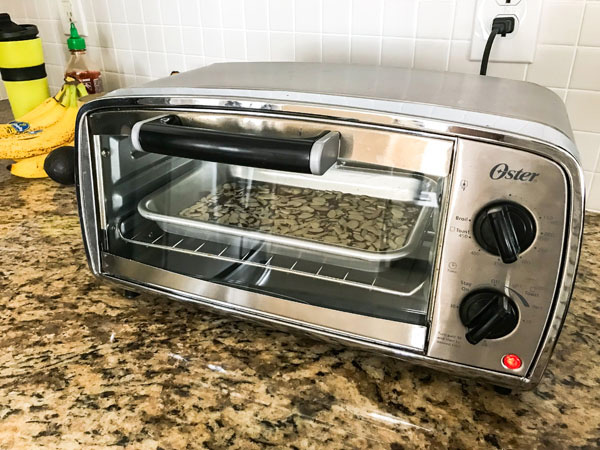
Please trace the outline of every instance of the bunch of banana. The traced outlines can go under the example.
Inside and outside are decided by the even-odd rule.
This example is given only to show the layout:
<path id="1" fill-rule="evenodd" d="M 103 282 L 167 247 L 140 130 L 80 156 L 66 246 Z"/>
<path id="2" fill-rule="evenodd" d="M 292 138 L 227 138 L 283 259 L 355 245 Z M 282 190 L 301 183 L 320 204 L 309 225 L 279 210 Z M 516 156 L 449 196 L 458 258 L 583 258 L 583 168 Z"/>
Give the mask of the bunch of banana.
<path id="1" fill-rule="evenodd" d="M 81 96 L 87 95 L 84 85 L 68 78 L 59 93 L 54 97 L 50 97 L 33 110 L 14 121 L 7 124 L 0 125 L 0 159 L 11 159 L 17 161 L 10 166 L 11 173 L 17 176 L 28 178 L 40 178 L 48 176 L 43 167 L 46 156 L 54 149 L 68 145 L 73 145 L 76 118 L 78 109 L 77 99 Z"/>

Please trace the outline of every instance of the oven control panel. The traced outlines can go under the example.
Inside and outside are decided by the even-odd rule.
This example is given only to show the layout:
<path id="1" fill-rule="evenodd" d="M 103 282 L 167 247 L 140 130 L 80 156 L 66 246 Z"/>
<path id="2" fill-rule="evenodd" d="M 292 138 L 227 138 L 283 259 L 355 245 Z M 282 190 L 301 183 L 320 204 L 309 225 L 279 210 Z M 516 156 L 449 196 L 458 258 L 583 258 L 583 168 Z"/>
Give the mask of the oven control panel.
<path id="1" fill-rule="evenodd" d="M 534 359 L 551 311 L 561 265 L 568 191 L 564 173 L 557 164 L 543 157 L 522 151 L 474 141 L 459 140 L 438 276 L 427 355 L 431 357 L 525 377 Z"/>

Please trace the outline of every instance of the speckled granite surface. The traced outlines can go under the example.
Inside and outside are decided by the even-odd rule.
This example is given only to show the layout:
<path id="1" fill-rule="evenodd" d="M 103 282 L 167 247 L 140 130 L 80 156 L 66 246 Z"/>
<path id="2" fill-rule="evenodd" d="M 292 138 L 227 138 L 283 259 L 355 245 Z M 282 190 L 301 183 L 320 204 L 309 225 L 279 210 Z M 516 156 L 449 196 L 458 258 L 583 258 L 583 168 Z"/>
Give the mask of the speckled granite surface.
<path id="1" fill-rule="evenodd" d="M 74 190 L 46 180 L 32 182 L 11 177 L 0 181 L 0 448 L 90 448 L 94 447 L 250 449 L 259 448 L 344 449 L 459 448 L 600 448 L 600 315 L 598 299 L 600 292 L 600 216 L 589 216 L 575 295 L 565 327 L 543 382 L 536 390 L 509 396 L 498 395 L 491 387 L 398 362 L 272 330 L 254 324 L 214 315 L 184 304 L 143 295 L 131 301 L 94 279 L 87 268 L 78 225 Z"/>
<path id="2" fill-rule="evenodd" d="M 13 118 L 12 112 L 10 106 L 9 100 L 0 100 L 0 123 L 5 123 L 10 122 Z M 0 159 L 0 181 L 9 177 L 10 173 L 5 170 L 6 166 L 12 162 L 8 160 L 4 160 Z"/>

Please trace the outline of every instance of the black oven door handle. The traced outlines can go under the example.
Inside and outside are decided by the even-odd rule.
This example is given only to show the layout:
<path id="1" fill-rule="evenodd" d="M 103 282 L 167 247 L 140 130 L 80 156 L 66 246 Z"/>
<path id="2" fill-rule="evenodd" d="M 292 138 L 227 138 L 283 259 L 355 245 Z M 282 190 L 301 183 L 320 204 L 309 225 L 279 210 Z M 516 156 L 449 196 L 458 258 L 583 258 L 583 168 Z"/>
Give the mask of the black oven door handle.
<path id="1" fill-rule="evenodd" d="M 340 143 L 340 133 L 332 131 L 324 131 L 315 136 L 294 138 L 288 137 L 271 137 L 227 131 L 209 129 L 183 125 L 180 118 L 175 115 L 164 115 L 135 123 L 131 131 L 132 146 L 137 150 L 151 153 L 244 166 L 320 175 L 324 174 L 338 159 Z"/>

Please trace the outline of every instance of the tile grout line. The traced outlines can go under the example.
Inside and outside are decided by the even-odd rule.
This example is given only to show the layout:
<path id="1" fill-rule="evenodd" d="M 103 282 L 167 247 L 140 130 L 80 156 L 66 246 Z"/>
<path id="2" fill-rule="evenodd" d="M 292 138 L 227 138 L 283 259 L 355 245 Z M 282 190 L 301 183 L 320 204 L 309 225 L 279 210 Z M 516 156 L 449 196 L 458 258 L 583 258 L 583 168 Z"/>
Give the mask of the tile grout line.
<path id="1" fill-rule="evenodd" d="M 385 14 L 385 4 L 386 4 L 384 0 L 381 0 L 381 6 L 379 16 L 380 21 L 379 34 L 379 46 L 378 65 L 382 66 L 383 58 L 383 25 Z"/>
<path id="2" fill-rule="evenodd" d="M 457 4 L 458 0 L 453 1 L 453 8 L 452 21 L 449 39 L 448 40 L 448 48 L 447 52 L 446 59 L 445 71 L 449 71 L 451 51 L 452 45 L 453 39 L 452 41 L 453 36 L 456 19 L 457 10 L 458 10 Z"/>
<path id="3" fill-rule="evenodd" d="M 579 26 L 576 40 L 573 46 L 574 50 L 570 68 L 566 88 L 565 107 L 569 98 L 571 87 L 572 76 L 577 55 L 579 47 L 579 43 L 581 36 L 586 9 L 588 2 L 586 1 L 583 6 L 579 22 Z M 598 178 L 598 177 L 595 171 L 598 164 L 598 149 L 596 155 L 596 160 L 594 166 L 594 170 L 591 172 L 592 174 L 589 185 L 590 187 L 589 191 L 592 193 L 595 182 Z M 584 181 L 584 187 L 585 185 L 585 179 Z M 588 195 L 588 201 L 590 198 Z"/>
<path id="4" fill-rule="evenodd" d="M 573 46 L 574 48 L 573 56 L 571 60 L 571 63 L 566 87 L 567 91 L 565 99 L 565 105 L 569 97 L 569 91 L 571 88 L 571 81 L 575 62 L 579 45 L 585 13 L 587 2 L 583 5 L 581 16 L 579 22 L 579 27 L 577 35 L 576 40 Z"/>
<path id="5" fill-rule="evenodd" d="M 353 28 L 353 9 L 354 0 L 350 0 L 349 22 L 349 31 L 348 38 L 349 42 L 348 51 L 348 60 L 351 64 L 352 62 L 352 40 L 353 32 L 352 34 Z"/>
<path id="6" fill-rule="evenodd" d="M 420 6 L 420 2 L 417 1 L 415 10 L 413 12 L 413 22 L 415 25 L 412 31 L 413 49 L 411 63 L 410 69 L 411 67 L 411 69 L 415 67 L 416 55 L 417 37 L 418 17 Z"/>
<path id="7" fill-rule="evenodd" d="M 267 7 L 266 15 L 267 17 L 267 26 L 268 44 L 268 55 L 269 61 L 272 61 L 272 38 L 271 21 L 270 4 L 270 0 L 266 0 L 265 3 Z"/>
<path id="8" fill-rule="evenodd" d="M 324 58 L 323 57 L 323 34 L 324 20 L 323 15 L 324 17 L 323 4 L 323 0 L 318 0 L 320 15 L 319 31 L 320 36 L 319 40 L 320 42 L 320 62 L 323 62 Z"/>
<path id="9" fill-rule="evenodd" d="M 248 61 L 248 50 L 247 31 L 246 16 L 245 18 L 246 12 L 246 5 L 244 1 L 243 0 L 241 1 L 242 7 L 242 23 L 244 30 L 243 29 L 244 50 L 244 55 L 245 61 Z"/>

